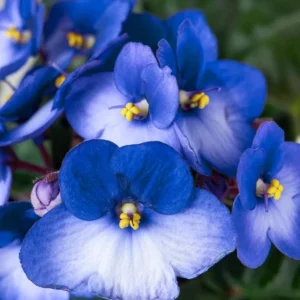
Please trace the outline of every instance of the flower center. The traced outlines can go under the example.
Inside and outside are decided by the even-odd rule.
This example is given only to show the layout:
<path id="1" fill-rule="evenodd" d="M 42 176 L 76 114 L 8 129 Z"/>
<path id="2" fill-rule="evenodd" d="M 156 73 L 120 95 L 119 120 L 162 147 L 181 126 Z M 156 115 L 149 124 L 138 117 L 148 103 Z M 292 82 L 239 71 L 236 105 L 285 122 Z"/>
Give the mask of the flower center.
<path id="1" fill-rule="evenodd" d="M 81 50 L 88 50 L 92 48 L 95 44 L 95 37 L 92 35 L 84 35 L 74 32 L 70 32 L 67 34 L 67 38 L 69 46 L 76 49 Z"/>
<path id="2" fill-rule="evenodd" d="M 136 230 L 139 228 L 139 224 L 141 219 L 141 215 L 138 212 L 137 206 L 133 203 L 129 202 L 122 204 L 120 211 L 121 212 L 119 218 L 120 218 L 119 227 L 122 229 L 126 228 L 130 226 L 132 229 Z"/>
<path id="3" fill-rule="evenodd" d="M 275 179 L 271 180 L 271 182 L 269 185 L 264 183 L 263 180 L 259 179 L 258 180 L 256 184 L 256 195 L 259 197 L 263 197 L 272 198 L 275 200 L 279 200 L 284 189 L 284 186 L 280 184 L 279 180 Z"/>
<path id="4" fill-rule="evenodd" d="M 145 100 L 143 100 L 139 102 L 134 104 L 132 102 L 128 102 L 124 108 L 122 108 L 121 113 L 121 115 L 125 117 L 127 121 L 131 121 L 134 119 L 143 119 L 147 117 L 149 110 L 149 105 L 147 101 Z"/>
<path id="5" fill-rule="evenodd" d="M 27 30 L 21 31 L 14 27 L 12 27 L 7 30 L 6 29 L 5 35 L 9 38 L 10 38 L 16 42 L 20 44 L 24 44 L 28 43 L 31 39 L 32 38 L 32 34 L 30 30 Z"/>
<path id="6" fill-rule="evenodd" d="M 204 92 L 194 93 L 188 93 L 184 91 L 180 91 L 179 98 L 180 96 L 180 102 L 181 108 L 185 111 L 187 111 L 193 109 L 197 107 L 200 109 L 203 109 L 209 104 L 210 100 L 209 96 Z"/>
<path id="7" fill-rule="evenodd" d="M 66 76 L 65 75 L 61 75 L 57 77 L 55 81 L 55 85 L 57 89 L 58 88 L 63 84 L 66 79 Z"/>

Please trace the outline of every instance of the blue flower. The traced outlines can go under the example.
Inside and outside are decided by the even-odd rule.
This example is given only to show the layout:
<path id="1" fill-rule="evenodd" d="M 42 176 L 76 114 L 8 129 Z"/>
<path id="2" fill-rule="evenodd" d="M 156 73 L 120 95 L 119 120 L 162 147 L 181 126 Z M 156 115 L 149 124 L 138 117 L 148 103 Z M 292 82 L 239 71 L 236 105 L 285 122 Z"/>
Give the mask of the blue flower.
<path id="1" fill-rule="evenodd" d="M 117 38 L 121 30 L 123 21 L 125 20 L 133 6 L 135 1 L 131 0 L 103 0 L 99 1 L 89 0 L 79 0 L 69 1 L 63 0 L 53 5 L 45 26 L 45 44 L 43 48 L 44 53 L 48 61 L 54 62 L 64 69 L 68 66 L 74 56 L 77 55 L 89 56 L 95 52 L 102 51 L 113 39 Z"/>
<path id="2" fill-rule="evenodd" d="M 300 259 L 300 227 L 299 223 L 300 205 L 300 145 L 292 142 L 284 142 L 284 132 L 273 122 L 265 122 L 260 126 L 254 140 L 251 148 L 247 149 L 241 158 L 238 168 L 237 178 L 239 189 L 239 194 L 235 200 L 233 208 L 233 216 L 235 225 L 238 233 L 237 248 L 238 256 L 242 263 L 251 268 L 255 268 L 263 264 L 267 257 L 272 243 L 283 253 L 288 256 L 295 259 Z"/>
<path id="3" fill-rule="evenodd" d="M 45 289 L 38 287 L 28 280 L 21 266 L 19 259 L 19 254 L 22 241 L 27 232 L 33 224 L 38 218 L 34 214 L 30 203 L 26 202 L 19 202 L 17 203 L 11 203 L 0 208 L 0 258 L 1 262 L 0 275 L 0 280 L 1 300 L 16 300 L 20 299 L 41 300 L 47 299 L 52 300 L 66 300 L 70 298 L 67 292 L 48 289 Z"/>
<path id="4" fill-rule="evenodd" d="M 4 78 L 8 75 L 18 70 L 28 59 L 31 55 L 36 55 L 40 47 L 41 33 L 43 24 L 44 10 L 43 4 L 39 3 L 35 0 L 10 0 L 5 2 L 4 8 L 0 12 L 0 24 L 1 28 L 0 37 L 0 49 L 1 53 L 0 62 L 0 79 Z"/>
<path id="5" fill-rule="evenodd" d="M 188 167 L 177 152 L 168 146 L 161 143 L 153 142 L 119 148 L 113 143 L 103 140 L 91 140 L 81 144 L 69 152 L 63 162 L 59 175 L 59 183 L 63 204 L 53 209 L 34 225 L 24 240 L 20 254 L 22 266 L 29 279 L 39 286 L 46 287 L 58 287 L 69 290 L 75 295 L 85 295 L 92 294 L 111 299 L 172 299 L 177 298 L 179 291 L 175 277 L 192 278 L 204 272 L 228 253 L 235 249 L 235 234 L 229 212 L 213 195 L 206 191 L 193 188 L 193 180 Z"/>
<path id="6" fill-rule="evenodd" d="M 7 202 L 9 198 L 12 179 L 12 172 L 11 168 L 7 163 L 7 158 L 8 158 L 7 154 L 5 150 L 0 148 L 0 206 L 1 206 Z"/>
<path id="7" fill-rule="evenodd" d="M 141 41 L 151 46 L 153 50 L 157 49 L 156 54 L 162 68 L 168 65 L 172 70 L 172 74 L 176 76 L 180 92 L 180 106 L 176 121 L 177 125 L 193 150 L 187 153 L 187 159 L 193 167 L 208 176 L 213 168 L 226 175 L 235 177 L 239 159 L 243 152 L 251 145 L 254 135 L 252 124 L 253 120 L 259 116 L 263 109 L 266 96 L 266 85 L 264 77 L 261 72 L 247 65 L 228 60 L 217 60 L 218 54 L 216 39 L 208 26 L 202 13 L 197 11 L 183 11 L 163 22 L 148 14 L 138 15 L 131 15 L 124 27 L 124 31 L 129 34 L 130 40 Z M 142 35 L 143 32 L 149 32 L 149 35 Z"/>
<path id="8" fill-rule="evenodd" d="M 114 72 L 101 72 L 102 62 L 94 59 L 70 76 L 58 94 L 55 101 L 64 105 L 66 116 L 71 125 L 80 136 L 87 139 L 100 138 L 112 141 L 120 146 L 141 143 L 147 141 L 160 141 L 170 145 L 178 151 L 188 151 L 179 141 L 176 128 L 172 124 L 178 108 L 178 89 L 175 77 L 171 75 L 168 67 L 160 69 L 156 60 L 149 47 L 136 43 L 128 43 L 123 48 L 116 62 Z"/>

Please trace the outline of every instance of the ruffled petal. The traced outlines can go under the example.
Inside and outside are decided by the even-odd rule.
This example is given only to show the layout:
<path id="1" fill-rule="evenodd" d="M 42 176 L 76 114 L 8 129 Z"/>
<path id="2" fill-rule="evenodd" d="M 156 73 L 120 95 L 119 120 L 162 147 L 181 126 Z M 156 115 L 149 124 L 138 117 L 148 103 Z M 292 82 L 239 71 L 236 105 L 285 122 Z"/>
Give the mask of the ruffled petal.
<path id="1" fill-rule="evenodd" d="M 21 142 L 25 140 L 39 136 L 49 128 L 62 113 L 63 109 L 56 109 L 52 110 L 53 100 L 47 103 L 36 112 L 29 120 L 18 126 L 8 131 L 4 132 L 0 135 L 0 146 L 5 146 L 10 145 Z"/>
<path id="2" fill-rule="evenodd" d="M 100 136 L 107 126 L 109 131 L 111 125 L 120 122 L 120 127 L 124 123 L 128 123 L 125 118 L 121 115 L 121 111 L 129 100 L 122 94 L 118 91 L 115 85 L 112 73 L 97 73 L 92 76 L 82 76 L 72 82 L 68 87 L 64 96 L 65 108 L 67 118 L 74 130 L 82 137 L 88 139 L 101 137 Z M 89 86 L 89 91 L 86 90 L 87 83 Z"/>
<path id="3" fill-rule="evenodd" d="M 148 300 L 157 299 L 175 299 L 178 295 L 178 289 L 174 272 L 172 268 L 161 254 L 155 243 L 141 230 L 133 231 L 121 230 L 116 222 L 114 223 L 111 216 L 107 216 L 94 221 L 85 222 L 74 217 L 62 206 L 58 206 L 43 217 L 30 231 L 23 243 L 20 255 L 21 262 L 24 270 L 29 279 L 39 286 L 48 287 L 53 287 L 70 290 L 74 295 L 88 295 L 92 293 L 103 298 Z"/>
<path id="4" fill-rule="evenodd" d="M 229 211 L 220 201 L 211 194 L 204 190 L 196 189 L 195 198 L 190 206 L 179 214 L 168 216 L 153 213 L 149 214 L 148 227 L 146 228 L 147 232 L 158 246 L 166 259 L 168 260 L 174 269 L 177 277 L 189 278 L 193 278 L 206 271 L 229 253 L 235 250 L 236 246 L 236 234 Z"/>
<path id="5" fill-rule="evenodd" d="M 38 287 L 29 280 L 26 276 L 21 266 L 19 259 L 19 253 L 21 246 L 18 242 L 14 242 L 4 248 L 0 248 L 0 258 L 1 262 L 0 275 L 0 280 L 1 300 L 21 300 L 25 299 L 36 300 L 69 300 L 69 294 L 63 291 L 48 289 Z"/>
<path id="6" fill-rule="evenodd" d="M 206 19 L 202 12 L 195 10 L 183 10 L 176 14 L 166 21 L 166 23 L 168 30 L 168 39 L 175 50 L 176 43 L 178 30 L 183 21 L 185 21 L 187 18 L 194 28 L 198 39 L 201 43 L 203 50 L 204 57 L 205 61 L 213 61 L 217 59 L 218 53 L 217 44 L 217 40 L 207 23 Z M 193 44 L 190 46 L 193 47 Z"/>
<path id="7" fill-rule="evenodd" d="M 228 106 L 232 106 L 242 114 L 247 120 L 251 121 L 260 116 L 264 108 L 267 95 L 267 89 L 265 77 L 259 70 L 248 65 L 228 60 L 222 60 L 208 64 L 204 76 L 198 84 L 198 87 L 203 89 L 218 88 L 223 92 L 224 101 L 226 101 Z"/>
<path id="8" fill-rule="evenodd" d="M 144 13 L 140 14 L 131 14 L 126 21 L 123 26 L 123 32 L 127 33 L 130 37 L 130 41 L 135 42 L 139 42 L 143 44 L 148 45 L 154 52 L 157 48 L 157 44 L 161 39 L 166 37 L 166 31 L 162 23 L 159 19 L 152 15 L 148 13 Z"/>
<path id="9" fill-rule="evenodd" d="M 111 166 L 116 175 L 124 177 L 127 181 L 129 185 L 129 189 L 132 194 L 138 198 L 138 201 L 162 214 L 174 214 L 180 212 L 189 204 L 193 190 L 193 179 L 188 166 L 178 153 L 171 148 L 161 143 L 154 142 L 119 148 L 115 153 L 111 161 Z"/>
<path id="10" fill-rule="evenodd" d="M 156 52 L 156 56 L 158 60 L 161 67 L 163 68 L 167 66 L 172 70 L 172 75 L 177 76 L 177 63 L 176 59 L 175 54 L 171 46 L 168 42 L 167 40 L 163 39 L 158 43 L 158 48 Z"/>
<path id="11" fill-rule="evenodd" d="M 183 21 L 178 30 L 177 43 L 176 52 L 178 68 L 180 73 L 178 80 L 180 88 L 187 90 L 196 90 L 197 86 L 198 78 L 201 77 L 205 67 L 205 63 L 204 54 L 200 40 L 197 36 L 196 29 L 192 25 L 190 20 Z"/>
<path id="12" fill-rule="evenodd" d="M 299 144 L 288 142 L 290 143 L 284 143 L 284 148 L 285 152 L 284 161 L 282 168 L 275 176 L 274 178 L 278 180 L 284 187 L 281 197 L 278 201 L 272 200 L 272 205 L 270 208 L 270 225 L 269 236 L 271 240 L 278 249 L 286 255 L 295 259 L 300 259 L 300 246 L 299 242 L 300 238 L 300 225 L 299 223 L 300 207 L 300 145 Z"/>
<path id="13" fill-rule="evenodd" d="M 237 253 L 238 257 L 242 263 L 246 266 L 250 268 L 256 268 L 262 265 L 265 261 L 269 253 L 271 246 L 271 242 L 268 236 L 270 211 L 266 213 L 264 202 L 262 201 L 257 203 L 256 208 L 253 210 L 244 209 L 241 204 L 238 196 L 234 202 L 232 215 L 234 224 L 237 231 Z"/>
<path id="14" fill-rule="evenodd" d="M 153 123 L 156 127 L 161 129 L 169 127 L 175 118 L 177 111 L 179 103 L 179 93 L 176 78 L 171 75 L 171 70 L 167 67 L 160 69 L 157 63 L 148 66 L 143 70 L 142 74 L 142 78 L 145 83 L 145 95 L 147 100 L 149 104 L 149 109 L 150 117 Z"/>
<path id="15" fill-rule="evenodd" d="M 249 124 L 236 108 L 231 108 L 222 92 L 211 91 L 206 93 L 210 98 L 210 102 L 205 108 L 201 110 L 197 108 L 189 112 L 181 112 L 176 120 L 177 124 L 182 132 L 188 139 L 191 147 L 198 156 L 202 156 L 210 165 L 214 167 L 220 172 L 231 177 L 235 177 L 240 157 L 245 150 L 251 146 L 255 132 L 250 123 Z"/>
<path id="16" fill-rule="evenodd" d="M 152 64 L 158 64 L 151 50 L 148 46 L 143 45 L 139 43 L 129 43 L 125 45 L 118 57 L 115 66 L 115 70 L 114 74 L 117 88 L 125 95 L 129 97 L 133 100 L 140 100 L 144 93 L 144 83 L 141 78 L 142 71 L 147 65 Z"/>
<path id="17" fill-rule="evenodd" d="M 69 211 L 75 216 L 84 220 L 94 220 L 99 218 L 105 214 L 113 206 L 113 201 L 119 199 L 119 189 L 117 179 L 110 167 L 110 161 L 116 150 L 117 146 L 111 142 L 103 140 L 92 140 L 83 143 L 72 149 L 65 157 L 59 173 L 59 182 L 61 193 L 61 197 L 63 202 Z"/>
<path id="18" fill-rule="evenodd" d="M 264 150 L 260 148 L 254 148 L 256 149 L 250 148 L 252 149 L 247 149 L 241 157 L 238 167 L 237 174 L 237 179 L 239 190 L 239 197 L 241 205 L 246 209 L 250 209 L 251 210 L 255 208 L 257 200 L 256 191 L 256 183 L 263 173 L 266 161 L 266 154 Z"/>
<path id="19" fill-rule="evenodd" d="M 58 71 L 51 67 L 43 67 L 37 69 L 28 75 L 23 79 L 15 93 L 12 96 L 0 109 L 0 120 L 6 121 L 11 120 L 16 120 L 23 116 L 27 117 L 32 111 L 42 100 L 44 93 L 54 82 L 55 78 L 59 75 Z"/>

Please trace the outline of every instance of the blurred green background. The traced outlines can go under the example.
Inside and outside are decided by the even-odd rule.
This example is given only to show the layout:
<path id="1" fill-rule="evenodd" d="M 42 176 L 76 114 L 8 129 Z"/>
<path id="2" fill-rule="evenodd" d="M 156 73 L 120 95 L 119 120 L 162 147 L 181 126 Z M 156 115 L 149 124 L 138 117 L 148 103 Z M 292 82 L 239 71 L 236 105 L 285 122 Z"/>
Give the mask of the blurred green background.
<path id="1" fill-rule="evenodd" d="M 179 10 L 189 8 L 201 9 L 206 15 L 208 22 L 218 37 L 220 54 L 221 58 L 232 59 L 247 63 L 262 70 L 268 79 L 269 95 L 264 115 L 274 119 L 285 129 L 287 140 L 295 140 L 300 133 L 300 0 L 139 0 L 136 11 L 140 12 L 145 11 L 152 13 L 162 18 L 166 18 Z M 196 279 L 189 281 L 180 281 L 181 291 L 180 300 L 243 299 L 300 299 L 300 263 L 283 257 L 276 249 L 272 249 L 271 255 L 263 266 L 255 270 L 248 269 L 242 266 L 237 259 L 235 253 L 223 260 L 209 271 Z M 20 198 L 31 183 L 32 178 L 27 177 L 21 173 L 17 173 L 14 178 L 13 197 Z M 28 141 L 26 144 L 16 146 L 20 155 L 36 162 L 39 155 Z M 61 135 L 69 136 L 69 130 L 57 123 L 52 130 L 54 137 Z M 58 162 L 63 157 L 54 149 L 54 156 L 58 155 Z M 61 141 L 66 139 L 59 139 L 61 147 Z M 65 150 L 69 147 L 67 142 Z M 51 5 L 51 0 L 46 3 Z M 53 143 L 54 147 L 59 143 Z"/>

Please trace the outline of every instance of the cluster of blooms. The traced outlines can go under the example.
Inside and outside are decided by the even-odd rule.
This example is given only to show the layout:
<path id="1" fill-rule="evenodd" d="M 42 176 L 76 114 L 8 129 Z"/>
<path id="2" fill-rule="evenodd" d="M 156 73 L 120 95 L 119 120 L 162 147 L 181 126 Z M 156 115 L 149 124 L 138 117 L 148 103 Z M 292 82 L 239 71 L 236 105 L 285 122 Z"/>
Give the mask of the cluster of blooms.
<path id="1" fill-rule="evenodd" d="M 284 141 L 284 132 L 273 122 L 256 121 L 263 111 L 267 94 L 264 76 L 259 70 L 235 61 L 218 59 L 217 41 L 201 11 L 182 11 L 163 21 L 149 14 L 133 14 L 135 0 L 57 0 L 45 18 L 43 4 L 36 0 L 5 0 L 0 10 L 1 34 L 0 79 L 12 89 L 12 94 L 6 96 L 0 109 L 0 300 L 42 300 L 68 299 L 73 296 L 131 300 L 177 299 L 179 292 L 177 278 L 193 278 L 206 271 L 224 257 L 235 250 L 240 261 L 247 267 L 256 268 L 264 263 L 273 244 L 284 254 L 294 259 L 300 259 L 300 145 Z M 31 203 L 9 200 L 12 171 L 22 168 L 44 172 L 39 167 L 20 160 L 12 150 L 11 145 L 32 139 L 47 159 L 44 143 L 47 129 L 60 117 L 65 118 L 83 142 L 71 149 L 64 159 L 59 171 L 50 172 L 36 182 L 31 192 Z M 39 61 L 24 77 L 16 89 L 7 77 L 21 68 L 31 56 L 39 55 Z M 72 62 L 79 57 L 86 62 L 77 68 L 72 68 Z M 225 198 L 234 200 L 231 212 L 222 202 Z"/>

